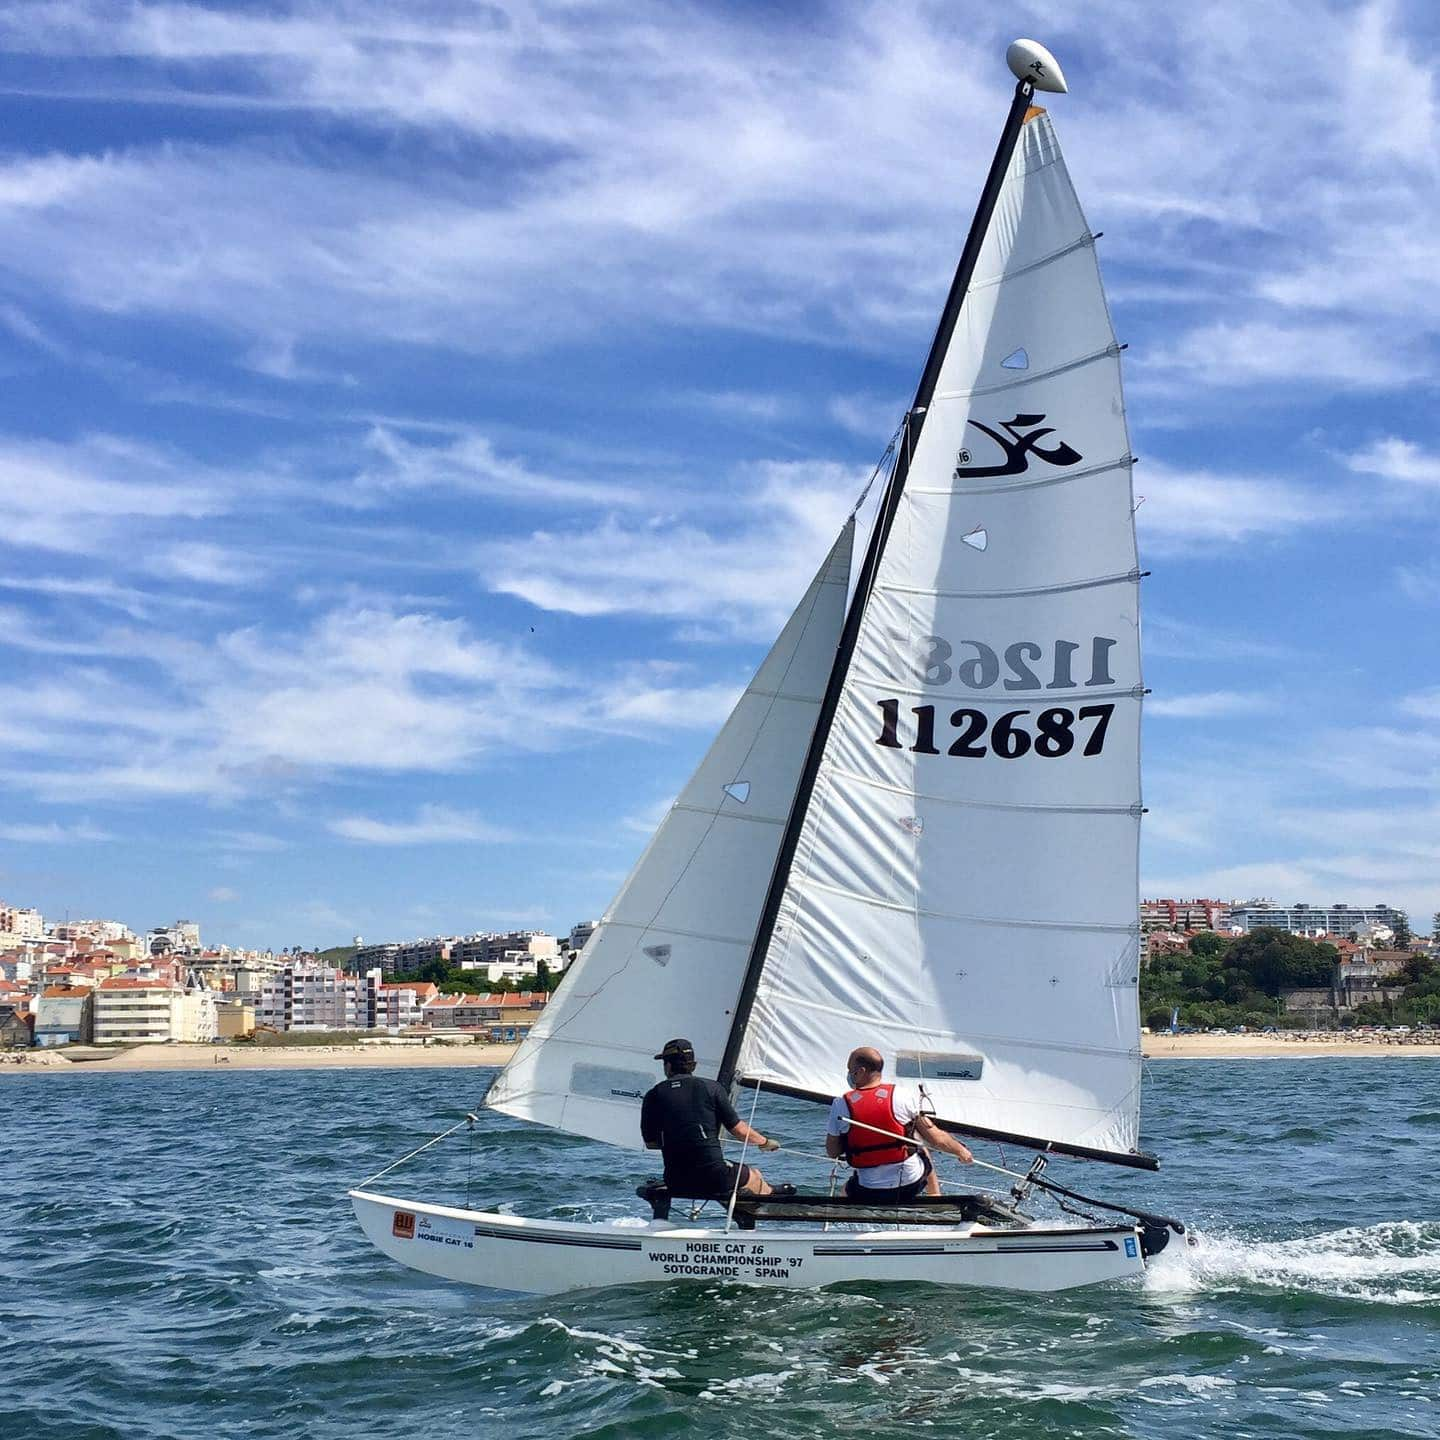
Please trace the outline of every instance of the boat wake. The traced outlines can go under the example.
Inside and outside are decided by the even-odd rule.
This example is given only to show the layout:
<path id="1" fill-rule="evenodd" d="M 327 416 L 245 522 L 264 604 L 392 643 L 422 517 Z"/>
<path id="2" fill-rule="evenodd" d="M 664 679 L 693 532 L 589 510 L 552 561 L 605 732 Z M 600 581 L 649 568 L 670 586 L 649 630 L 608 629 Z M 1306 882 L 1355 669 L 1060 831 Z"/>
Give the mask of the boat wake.
<path id="1" fill-rule="evenodd" d="M 1173 1245 L 1146 1270 L 1146 1290 L 1156 1294 L 1255 1290 L 1296 1292 L 1407 1305 L 1440 1303 L 1440 1221 L 1391 1221 L 1363 1227 L 1351 1227 L 1283 1241 L 1253 1241 L 1237 1235 L 1197 1233 L 1195 1245 Z"/>

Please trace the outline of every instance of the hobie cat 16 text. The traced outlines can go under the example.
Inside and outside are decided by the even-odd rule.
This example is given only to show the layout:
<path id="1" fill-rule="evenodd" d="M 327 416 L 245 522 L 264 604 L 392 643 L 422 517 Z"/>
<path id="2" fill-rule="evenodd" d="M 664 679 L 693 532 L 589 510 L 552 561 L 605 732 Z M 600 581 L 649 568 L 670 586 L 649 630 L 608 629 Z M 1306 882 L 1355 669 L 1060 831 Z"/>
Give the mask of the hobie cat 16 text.
<path id="1" fill-rule="evenodd" d="M 1111 1204 L 1114 1223 L 1038 1220 L 1023 1207 L 1042 1196 L 1083 1200 L 1040 1172 L 1057 1155 L 1154 1169 L 1139 1143 L 1138 901 L 1140 670 L 1138 569 L 1120 359 L 1089 230 L 1037 91 L 1064 92 L 1061 69 L 1039 44 L 1017 40 L 1006 57 L 1019 83 L 912 406 L 905 418 L 852 586 L 853 517 L 539 1023 L 491 1089 L 487 1105 L 512 1116 L 637 1150 L 641 1097 L 660 1076 L 651 1054 L 668 1034 L 692 1036 L 701 1072 L 744 1094 L 742 1114 L 771 1093 L 829 1102 L 853 1046 L 878 1045 L 896 1080 L 919 1088 L 940 1126 L 1039 1153 L 1007 1193 L 964 1192 L 885 1211 L 823 1194 L 723 1203 L 674 1222 L 659 1192 L 649 1222 L 573 1223 L 406 1201 L 362 1187 L 351 1194 L 368 1237 L 395 1260 L 455 1280 L 528 1291 L 716 1277 L 807 1287 L 863 1278 L 1053 1290 L 1137 1274 L 1180 1224 Z"/>

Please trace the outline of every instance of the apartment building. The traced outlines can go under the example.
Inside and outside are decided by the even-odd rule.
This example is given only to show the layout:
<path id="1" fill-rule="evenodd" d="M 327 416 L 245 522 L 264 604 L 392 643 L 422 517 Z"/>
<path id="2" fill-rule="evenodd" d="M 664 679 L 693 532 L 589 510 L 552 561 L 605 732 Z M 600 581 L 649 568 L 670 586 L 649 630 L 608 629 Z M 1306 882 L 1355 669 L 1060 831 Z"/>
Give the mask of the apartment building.
<path id="1" fill-rule="evenodd" d="M 377 989 L 377 1027 L 397 1031 L 424 1023 L 424 1006 L 439 995 L 438 987 L 428 982 L 402 982 L 398 983 L 382 983 Z"/>
<path id="2" fill-rule="evenodd" d="M 283 1031 L 356 1031 L 374 1029 L 379 1024 L 381 971 L 374 968 L 361 975 L 334 968 L 307 964 L 289 965 L 263 980 L 255 1004 L 256 1024 Z"/>
<path id="3" fill-rule="evenodd" d="M 1165 898 L 1141 900 L 1140 918 L 1143 931 L 1183 932 L 1188 931 L 1229 931 L 1232 921 L 1230 902 L 1213 899 L 1180 900 Z"/>
<path id="4" fill-rule="evenodd" d="M 1336 935 L 1343 937 L 1377 927 L 1393 934 L 1402 923 L 1408 928 L 1408 917 L 1405 912 L 1382 903 L 1369 906 L 1355 906 L 1337 902 L 1321 907 L 1302 902 L 1283 907 L 1270 899 L 1253 899 L 1231 907 L 1232 926 L 1246 933 L 1258 928 L 1274 928 L 1305 936 Z"/>

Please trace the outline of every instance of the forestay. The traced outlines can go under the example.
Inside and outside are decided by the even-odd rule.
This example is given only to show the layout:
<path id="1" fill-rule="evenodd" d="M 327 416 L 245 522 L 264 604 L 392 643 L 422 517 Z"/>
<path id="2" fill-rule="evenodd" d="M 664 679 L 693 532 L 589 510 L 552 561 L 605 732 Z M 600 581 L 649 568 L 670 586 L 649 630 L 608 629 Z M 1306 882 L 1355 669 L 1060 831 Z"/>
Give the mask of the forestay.
<path id="1" fill-rule="evenodd" d="M 705 757 L 681 793 L 541 1019 L 495 1084 L 486 1103 L 507 1113 L 622 1146 L 639 1147 L 639 1100 L 661 1074 L 652 1057 L 668 1037 L 684 1035 L 696 1046 L 699 1073 L 714 1075 L 729 1032 L 761 908 L 835 655 L 844 616 L 854 531 L 854 521 L 847 523 L 809 588 Z"/>
<path id="2" fill-rule="evenodd" d="M 1100 282 L 1093 241 L 1046 114 L 1032 109 L 1018 138 L 913 455 L 804 820 L 738 1061 L 739 1076 L 826 1096 L 841 1088 L 846 1051 L 861 1043 L 878 1045 L 902 1078 L 922 1079 L 940 1117 L 983 1130 L 1118 1153 L 1137 1145 L 1139 1093 L 1137 884 L 1141 683 L 1130 448 L 1123 414 L 1119 355 Z"/>

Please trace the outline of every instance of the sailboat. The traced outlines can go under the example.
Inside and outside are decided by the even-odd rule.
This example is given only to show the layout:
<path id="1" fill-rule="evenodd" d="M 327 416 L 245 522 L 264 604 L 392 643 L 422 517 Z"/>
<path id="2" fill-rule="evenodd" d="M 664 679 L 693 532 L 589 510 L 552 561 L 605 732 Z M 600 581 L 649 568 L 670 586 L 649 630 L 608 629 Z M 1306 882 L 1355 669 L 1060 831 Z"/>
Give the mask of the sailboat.
<path id="1" fill-rule="evenodd" d="M 1008 1192 L 951 1194 L 882 1211 L 829 1194 L 748 1198 L 676 1220 L 661 1186 L 641 1187 L 653 1214 L 605 1223 L 549 1220 L 406 1200 L 363 1186 L 350 1194 L 367 1237 L 395 1261 L 449 1279 L 526 1292 L 711 1278 L 803 1288 L 859 1279 L 1056 1290 L 1138 1274 L 1181 1223 L 1082 1195 L 1042 1174 L 1056 1156 L 1154 1170 L 1139 1144 L 1140 582 L 1120 360 L 1089 229 L 1037 91 L 1064 93 L 1061 68 L 1041 44 L 1021 39 L 1006 54 L 1018 83 L 915 397 L 898 433 L 868 541 L 852 584 L 857 519 L 847 521 L 776 641 L 546 1010 L 487 1095 L 489 1109 L 625 1149 L 640 1149 L 640 1101 L 660 1078 L 653 1054 L 670 1035 L 691 1037 L 701 1073 L 732 1089 L 742 1115 L 772 1094 L 829 1103 L 853 1047 L 878 1046 L 895 1081 L 917 1087 L 935 1124 L 1034 1156 Z M 1037 1220 L 1024 1208 L 1039 1191 L 1112 1212 L 1081 1224 Z"/>

